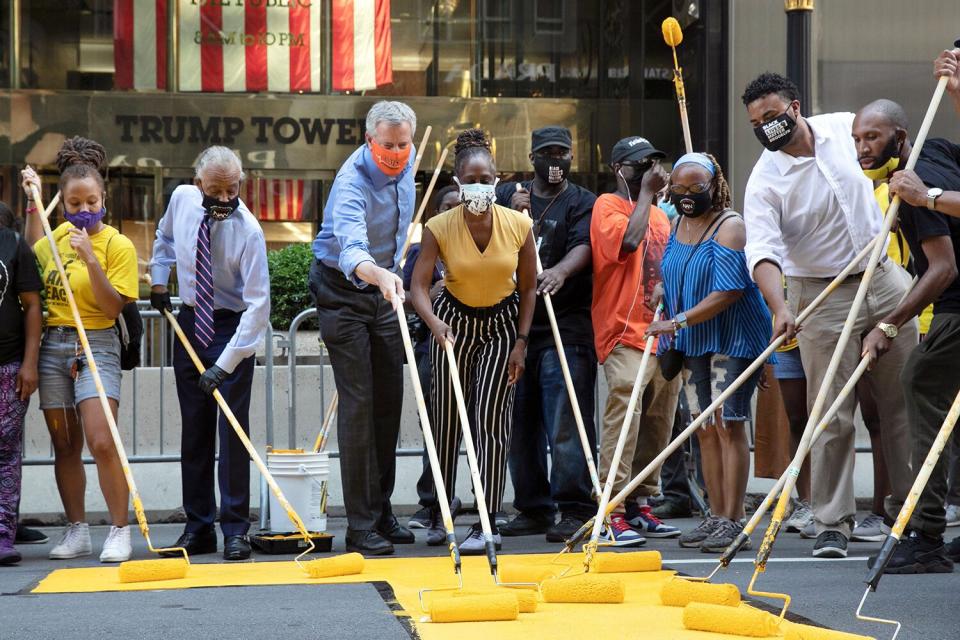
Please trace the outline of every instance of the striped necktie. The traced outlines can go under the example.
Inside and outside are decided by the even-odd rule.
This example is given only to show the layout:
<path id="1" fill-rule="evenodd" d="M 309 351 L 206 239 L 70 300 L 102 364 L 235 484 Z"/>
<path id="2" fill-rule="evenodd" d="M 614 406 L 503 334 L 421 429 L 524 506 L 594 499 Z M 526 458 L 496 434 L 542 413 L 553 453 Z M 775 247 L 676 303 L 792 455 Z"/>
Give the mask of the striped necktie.
<path id="1" fill-rule="evenodd" d="M 213 314 L 214 290 L 213 285 L 210 232 L 211 219 L 209 215 L 204 215 L 198 230 L 196 260 L 195 338 L 200 348 L 205 348 L 211 344 L 215 333 L 214 328 Z"/>

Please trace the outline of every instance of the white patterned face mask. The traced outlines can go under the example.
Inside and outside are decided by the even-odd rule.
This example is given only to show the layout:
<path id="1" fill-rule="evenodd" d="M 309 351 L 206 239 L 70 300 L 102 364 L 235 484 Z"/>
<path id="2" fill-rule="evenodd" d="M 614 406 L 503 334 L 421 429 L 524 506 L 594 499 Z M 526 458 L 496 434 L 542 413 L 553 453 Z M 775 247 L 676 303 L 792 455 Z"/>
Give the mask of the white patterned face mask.
<path id="1" fill-rule="evenodd" d="M 454 179 L 460 188 L 460 197 L 461 201 L 472 214 L 479 216 L 485 214 L 496 201 L 495 187 L 499 179 L 496 179 L 494 184 L 485 184 L 479 183 L 461 184 L 455 176 Z"/>

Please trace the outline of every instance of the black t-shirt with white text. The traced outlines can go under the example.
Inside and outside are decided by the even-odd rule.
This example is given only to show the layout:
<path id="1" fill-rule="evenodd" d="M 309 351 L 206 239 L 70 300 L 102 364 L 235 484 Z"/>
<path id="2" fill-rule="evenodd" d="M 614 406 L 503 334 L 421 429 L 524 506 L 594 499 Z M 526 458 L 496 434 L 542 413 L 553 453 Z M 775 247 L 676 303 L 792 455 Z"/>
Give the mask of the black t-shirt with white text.
<path id="1" fill-rule="evenodd" d="M 23 315 L 19 294 L 26 292 L 38 292 L 43 289 L 35 256 L 24 238 L 10 229 L 0 229 L 0 365 L 23 359 L 25 337 Z"/>
<path id="2" fill-rule="evenodd" d="M 586 189 L 568 181 L 566 189 L 555 198 L 542 198 L 532 193 L 532 182 L 526 181 L 520 184 L 531 194 L 531 214 L 534 221 L 533 232 L 543 267 L 549 269 L 558 263 L 575 247 L 590 244 L 590 224 L 595 195 Z M 586 268 L 566 280 L 561 288 L 552 298 L 558 326 L 564 345 L 577 345 L 593 347 L 593 331 L 591 315 L 592 289 L 592 268 L 589 263 Z M 530 333 L 530 351 L 555 345 L 542 296 L 538 296 Z M 496 192 L 498 203 L 508 207 L 517 187 L 515 181 L 498 184 Z"/>

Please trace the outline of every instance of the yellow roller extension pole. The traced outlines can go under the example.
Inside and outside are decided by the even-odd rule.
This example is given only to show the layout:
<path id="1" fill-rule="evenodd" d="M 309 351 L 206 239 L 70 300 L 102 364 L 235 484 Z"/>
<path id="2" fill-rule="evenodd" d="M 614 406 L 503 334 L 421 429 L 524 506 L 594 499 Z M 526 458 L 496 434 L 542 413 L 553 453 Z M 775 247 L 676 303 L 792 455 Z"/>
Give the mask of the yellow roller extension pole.
<path id="1" fill-rule="evenodd" d="M 870 258 L 819 390 L 797 450 L 788 470 L 787 479 L 757 554 L 754 572 L 747 590 L 750 595 L 782 600 L 781 620 L 785 615 L 791 599 L 788 594 L 766 593 L 755 589 L 755 584 L 759 575 L 764 572 L 778 534 L 803 461 L 808 453 L 813 433 L 821 417 L 825 403 L 838 368 L 884 248 L 884 244 L 880 241 L 874 245 Z M 946 87 L 949 77 L 941 77 L 927 110 L 906 165 L 906 170 L 912 170 L 915 166 Z M 899 196 L 895 196 L 889 206 L 882 225 L 881 236 L 886 237 L 897 218 L 900 202 Z"/>
<path id="2" fill-rule="evenodd" d="M 682 74 L 682 69 L 679 65 L 676 48 L 682 42 L 683 34 L 678 21 L 672 17 L 668 17 L 662 23 L 662 32 L 665 42 L 672 49 L 674 66 L 674 84 L 678 102 L 686 152 L 691 153 L 693 149 L 687 110 L 684 84 Z"/>
<path id="3" fill-rule="evenodd" d="M 772 342 L 746 369 L 741 375 L 737 378 L 695 419 L 615 496 L 611 498 L 603 516 L 607 515 L 634 491 L 675 451 L 702 426 L 705 421 L 743 384 L 750 378 L 785 341 L 785 335 L 781 335 Z M 887 233 L 879 234 L 864 247 L 861 251 L 807 307 L 797 316 L 797 325 L 801 326 L 819 306 L 853 271 L 870 253 L 877 242 L 885 242 Z M 595 518 L 591 518 L 572 536 L 565 543 L 564 553 L 570 551 L 590 532 Z"/>
<path id="4" fill-rule="evenodd" d="M 153 547 L 144 509 L 117 426 L 115 418 L 100 377 L 99 370 L 92 352 L 72 288 L 65 272 L 59 250 L 47 217 L 59 198 L 59 193 L 55 197 L 49 210 L 44 209 L 39 191 L 34 187 L 31 194 L 43 227 L 60 280 L 65 292 L 87 363 L 97 391 L 99 401 L 107 422 L 131 496 L 137 522 L 151 552 L 180 551 L 184 561 L 171 560 L 129 561 L 120 564 L 119 571 L 120 582 L 135 582 L 185 578 L 189 565 L 189 558 L 185 549 L 178 547 L 160 549 Z"/>
<path id="5" fill-rule="evenodd" d="M 856 612 L 857 618 L 864 621 L 885 623 L 896 626 L 891 640 L 896 640 L 901 628 L 901 622 L 866 616 L 861 613 L 869 592 L 876 590 L 894 550 L 907 526 L 925 487 L 939 459 L 950 440 L 955 425 L 960 415 L 960 393 L 958 393 L 953 402 L 934 442 L 917 474 L 916 478 L 894 524 L 872 566 L 865 581 L 867 586 Z"/>
<path id="6" fill-rule="evenodd" d="M 236 418 L 230 407 L 218 389 L 214 389 L 213 395 L 223 415 L 229 423 L 273 493 L 286 512 L 291 521 L 309 546 L 294 561 L 311 577 L 329 577 L 333 558 L 328 558 L 303 562 L 302 558 L 314 550 L 315 545 L 311 536 L 301 518 L 286 498 Z M 175 317 L 169 310 L 163 310 L 164 315 L 173 328 L 183 347 L 201 374 L 206 369 Z M 335 566 L 351 570 L 358 566 L 355 562 L 339 560 Z M 362 572 L 362 562 L 359 567 Z"/>

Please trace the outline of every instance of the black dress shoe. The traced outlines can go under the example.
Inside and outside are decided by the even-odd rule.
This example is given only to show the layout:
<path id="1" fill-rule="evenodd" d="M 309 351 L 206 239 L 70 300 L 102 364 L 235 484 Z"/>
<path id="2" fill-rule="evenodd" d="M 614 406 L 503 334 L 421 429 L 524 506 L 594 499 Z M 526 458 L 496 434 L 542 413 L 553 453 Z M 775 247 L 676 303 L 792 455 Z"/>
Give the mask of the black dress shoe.
<path id="1" fill-rule="evenodd" d="M 251 554 L 251 547 L 246 535 L 231 535 L 229 536 L 224 536 L 224 547 L 223 556 L 225 560 L 232 561 L 245 560 L 249 558 Z"/>
<path id="2" fill-rule="evenodd" d="M 389 555 L 394 553 L 394 548 L 392 543 L 377 532 L 372 530 L 348 530 L 345 537 L 346 543 L 346 550 L 349 552 L 356 552 L 366 555 Z"/>
<path id="3" fill-rule="evenodd" d="M 195 533 L 187 532 L 183 533 L 171 547 L 184 547 L 190 556 L 203 554 L 216 553 L 217 549 L 217 541 L 216 534 L 212 531 L 207 532 L 199 532 Z M 182 553 L 178 550 L 171 550 L 159 552 L 162 557 L 182 557 Z"/>
<path id="4" fill-rule="evenodd" d="M 377 528 L 377 533 L 384 538 L 395 544 L 413 544 L 415 541 L 415 536 L 410 530 L 400 524 L 395 516 L 391 515 L 385 518 Z"/>

